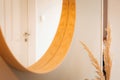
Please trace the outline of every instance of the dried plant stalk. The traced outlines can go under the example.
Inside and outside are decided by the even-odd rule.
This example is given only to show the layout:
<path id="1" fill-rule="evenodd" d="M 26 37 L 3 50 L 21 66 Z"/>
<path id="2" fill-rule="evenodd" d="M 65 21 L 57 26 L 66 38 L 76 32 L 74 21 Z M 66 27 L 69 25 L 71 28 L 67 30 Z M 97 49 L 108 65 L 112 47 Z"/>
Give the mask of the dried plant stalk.
<path id="1" fill-rule="evenodd" d="M 96 73 L 97 73 L 99 77 L 95 77 L 97 78 L 94 80 L 105 80 L 105 78 L 102 71 L 101 72 L 101 68 L 97 60 L 94 56 L 93 54 L 87 46 L 87 45 L 82 42 L 80 42 L 84 48 L 88 53 L 88 57 L 89 56 L 93 66 L 96 68 Z"/>
<path id="2" fill-rule="evenodd" d="M 109 25 L 106 30 L 107 30 L 107 37 L 105 41 L 104 39 L 104 45 L 105 47 L 103 51 L 104 55 L 103 53 L 104 57 L 104 61 L 105 65 L 104 66 L 104 70 L 106 74 L 105 76 L 106 80 L 110 80 L 110 78 L 111 74 L 110 76 L 111 72 L 112 62 L 110 55 L 110 51 L 111 39 L 111 30 Z"/>

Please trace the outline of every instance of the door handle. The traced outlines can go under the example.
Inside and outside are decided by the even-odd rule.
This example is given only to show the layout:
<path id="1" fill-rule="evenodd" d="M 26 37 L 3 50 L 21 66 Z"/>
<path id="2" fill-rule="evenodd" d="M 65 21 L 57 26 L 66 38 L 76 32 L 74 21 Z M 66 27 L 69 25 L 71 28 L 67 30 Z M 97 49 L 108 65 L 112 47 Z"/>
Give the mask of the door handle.
<path id="1" fill-rule="evenodd" d="M 24 35 L 25 39 L 24 39 L 26 43 L 28 41 L 28 37 L 31 35 L 29 33 L 25 32 Z"/>
<path id="2" fill-rule="evenodd" d="M 29 37 L 31 35 L 29 33 L 25 32 L 24 35 L 24 37 Z"/>

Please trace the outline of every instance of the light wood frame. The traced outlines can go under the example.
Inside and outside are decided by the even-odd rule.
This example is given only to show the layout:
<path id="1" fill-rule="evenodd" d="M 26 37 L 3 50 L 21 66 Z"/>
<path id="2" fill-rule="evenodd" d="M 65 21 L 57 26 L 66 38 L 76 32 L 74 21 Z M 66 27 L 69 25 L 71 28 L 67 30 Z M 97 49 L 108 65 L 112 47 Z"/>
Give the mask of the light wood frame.
<path id="1" fill-rule="evenodd" d="M 26 68 L 18 62 L 16 58 L 14 57 L 12 52 L 10 50 L 5 41 L 5 39 L 2 33 L 1 28 L 0 29 L 0 56 L 11 66 L 19 70 L 30 72 L 37 73 L 46 73 L 51 71 L 55 69 L 63 60 L 65 56 L 66 55 L 69 48 L 70 44 L 72 40 L 74 30 L 76 15 L 76 7 L 75 0 L 63 0 L 62 10 L 61 17 L 58 29 L 53 41 L 51 45 L 43 57 L 34 64 L 27 68 Z"/>

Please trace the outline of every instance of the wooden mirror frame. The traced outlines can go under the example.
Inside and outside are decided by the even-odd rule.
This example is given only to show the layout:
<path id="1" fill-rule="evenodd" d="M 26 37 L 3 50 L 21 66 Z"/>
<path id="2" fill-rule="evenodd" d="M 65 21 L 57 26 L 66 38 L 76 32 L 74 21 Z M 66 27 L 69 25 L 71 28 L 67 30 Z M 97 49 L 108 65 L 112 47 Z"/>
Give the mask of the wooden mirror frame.
<path id="1" fill-rule="evenodd" d="M 26 68 L 22 65 L 20 64 L 12 53 L 7 45 L 7 42 L 6 44 L 5 39 L 2 33 L 1 28 L 0 29 L 0 56 L 11 66 L 19 70 L 30 72 L 37 73 L 45 73 L 49 72 L 53 70 L 62 62 L 64 58 L 67 53 L 67 51 L 69 48 L 70 44 L 72 40 L 74 30 L 76 14 L 76 7 L 75 0 L 63 0 L 62 9 L 62 11 L 60 21 L 57 32 L 52 43 L 47 51 L 41 59 L 39 60 L 34 64 L 27 68 Z"/>

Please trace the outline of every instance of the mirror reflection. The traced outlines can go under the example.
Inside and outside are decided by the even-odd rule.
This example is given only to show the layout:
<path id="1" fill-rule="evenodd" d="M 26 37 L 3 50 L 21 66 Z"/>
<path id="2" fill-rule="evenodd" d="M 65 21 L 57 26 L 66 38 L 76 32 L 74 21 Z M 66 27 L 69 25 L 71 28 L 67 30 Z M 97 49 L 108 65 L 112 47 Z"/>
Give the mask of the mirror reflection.
<path id="1" fill-rule="evenodd" d="M 49 47 L 54 38 L 55 35 L 59 24 L 62 8 L 62 0 L 24 0 L 0 0 L 0 24 L 6 41 L 9 47 L 13 54 L 20 63 L 25 66 L 29 66 L 34 63 L 39 59 L 42 57 Z"/>

